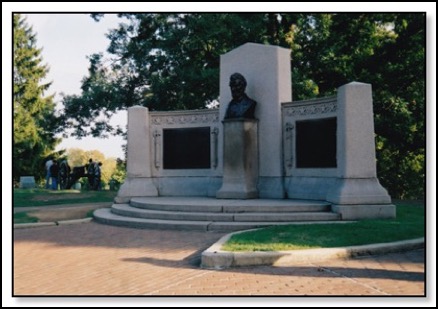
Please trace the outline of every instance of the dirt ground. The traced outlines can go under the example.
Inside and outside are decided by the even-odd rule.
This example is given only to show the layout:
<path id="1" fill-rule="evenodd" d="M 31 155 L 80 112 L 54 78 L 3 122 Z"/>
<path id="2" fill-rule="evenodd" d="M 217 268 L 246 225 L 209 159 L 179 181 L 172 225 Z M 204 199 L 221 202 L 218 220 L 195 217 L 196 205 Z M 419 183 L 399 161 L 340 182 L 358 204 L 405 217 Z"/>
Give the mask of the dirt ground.
<path id="1" fill-rule="evenodd" d="M 78 200 L 88 198 L 94 195 L 91 193 L 83 193 L 81 192 L 80 194 L 76 193 L 72 193 L 54 194 L 42 194 L 34 197 L 33 200 L 38 201 L 48 201 L 64 199 L 74 199 Z"/>

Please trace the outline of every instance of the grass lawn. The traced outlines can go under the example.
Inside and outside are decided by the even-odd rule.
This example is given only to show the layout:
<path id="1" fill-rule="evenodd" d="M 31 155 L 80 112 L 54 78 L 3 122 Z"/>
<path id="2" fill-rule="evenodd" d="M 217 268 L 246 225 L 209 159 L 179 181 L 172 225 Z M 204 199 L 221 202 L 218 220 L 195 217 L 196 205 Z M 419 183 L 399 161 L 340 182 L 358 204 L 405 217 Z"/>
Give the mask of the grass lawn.
<path id="1" fill-rule="evenodd" d="M 34 223 L 39 221 L 38 218 L 30 216 L 25 212 L 20 212 L 22 213 L 18 213 L 14 214 L 14 224 L 21 223 Z"/>
<path id="2" fill-rule="evenodd" d="M 14 189 L 13 194 L 13 207 L 24 207 L 41 206 L 65 204 L 74 204 L 106 202 L 112 202 L 117 193 L 116 191 L 90 191 L 68 190 L 55 191 L 43 189 Z"/>
<path id="3" fill-rule="evenodd" d="M 423 206 L 418 206 L 416 202 L 401 201 L 399 202 L 394 202 L 397 206 L 397 219 L 364 220 L 353 223 L 335 224 L 296 225 L 276 226 L 270 227 L 254 231 L 246 232 L 238 234 L 232 236 L 222 249 L 228 251 L 269 251 L 292 250 L 318 248 L 339 247 L 389 242 L 424 237 L 425 229 L 425 215 Z"/>

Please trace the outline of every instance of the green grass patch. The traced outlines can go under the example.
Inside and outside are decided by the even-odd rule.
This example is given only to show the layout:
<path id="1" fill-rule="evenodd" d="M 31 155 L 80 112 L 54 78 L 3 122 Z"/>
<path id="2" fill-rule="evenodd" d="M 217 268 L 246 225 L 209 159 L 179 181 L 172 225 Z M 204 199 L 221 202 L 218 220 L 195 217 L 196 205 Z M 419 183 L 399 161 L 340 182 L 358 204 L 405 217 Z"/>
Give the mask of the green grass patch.
<path id="1" fill-rule="evenodd" d="M 93 218 L 93 214 L 95 210 L 96 209 L 93 209 L 89 210 L 86 214 L 86 218 Z"/>
<path id="2" fill-rule="evenodd" d="M 39 221 L 38 218 L 30 216 L 25 212 L 22 212 L 14 214 L 14 224 L 25 223 L 35 223 Z"/>
<path id="3" fill-rule="evenodd" d="M 238 234 L 232 236 L 222 249 L 228 251 L 272 251 L 338 247 L 361 245 L 390 242 L 415 238 L 424 237 L 424 207 L 413 206 L 405 202 L 397 204 L 397 219 L 389 219 L 364 220 L 352 223 L 336 224 L 289 225 L 281 226 L 274 226 L 254 231 L 246 232 Z"/>
<path id="4" fill-rule="evenodd" d="M 117 193 L 114 191 L 90 191 L 68 190 L 61 190 L 55 191 L 43 189 L 14 189 L 13 194 L 13 207 L 21 207 L 44 206 L 49 205 L 72 204 L 107 202 L 112 202 Z"/>

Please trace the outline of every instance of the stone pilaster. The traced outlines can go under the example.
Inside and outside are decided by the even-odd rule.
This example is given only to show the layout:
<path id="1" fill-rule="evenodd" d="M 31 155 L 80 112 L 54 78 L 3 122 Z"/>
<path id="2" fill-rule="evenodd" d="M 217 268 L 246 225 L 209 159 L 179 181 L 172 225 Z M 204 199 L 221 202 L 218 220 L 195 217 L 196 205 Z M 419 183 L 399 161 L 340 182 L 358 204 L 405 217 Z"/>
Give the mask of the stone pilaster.
<path id="1" fill-rule="evenodd" d="M 132 197 L 149 196 L 158 196 L 158 192 L 152 181 L 151 174 L 151 151 L 150 136 L 149 115 L 147 107 L 135 106 L 128 109 L 128 133 L 127 156 L 127 178 L 121 187 L 115 199 L 115 203 L 127 203 Z"/>
<path id="2" fill-rule="evenodd" d="M 377 178 L 376 171 L 373 108 L 371 84 L 353 82 L 338 88 L 337 157 L 338 176 L 336 182 L 327 195 L 327 201 L 333 203 L 333 210 L 341 214 L 344 219 L 375 218 L 388 218 L 395 217 L 395 206 L 390 204 L 391 199 L 387 192 L 380 184 Z"/>

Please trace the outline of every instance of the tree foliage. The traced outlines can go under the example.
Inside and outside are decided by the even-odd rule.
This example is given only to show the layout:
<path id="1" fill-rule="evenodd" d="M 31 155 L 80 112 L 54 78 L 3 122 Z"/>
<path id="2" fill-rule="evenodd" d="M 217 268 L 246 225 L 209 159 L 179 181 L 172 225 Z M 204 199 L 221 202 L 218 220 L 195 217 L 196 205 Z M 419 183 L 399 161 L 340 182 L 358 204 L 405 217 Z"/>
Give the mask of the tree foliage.
<path id="1" fill-rule="evenodd" d="M 112 173 L 111 179 L 114 180 L 117 185 L 119 185 L 123 183 L 125 181 L 126 177 L 126 161 L 124 161 L 118 158 L 116 162 L 116 169 L 113 174 Z"/>
<path id="2" fill-rule="evenodd" d="M 111 127 L 108 120 L 114 112 L 135 105 L 147 106 L 151 110 L 197 109 L 205 108 L 206 104 L 218 99 L 219 67 L 219 56 L 248 41 L 267 43 L 266 14 L 121 14 L 125 21 L 116 29 L 111 30 L 107 36 L 111 40 L 107 51 L 113 56 L 107 60 L 102 54 L 95 54 L 90 56 L 89 74 L 82 80 L 82 94 L 78 96 L 66 96 L 63 101 L 67 118 L 66 124 L 73 129 L 76 136 L 83 136 L 90 134 L 97 136 L 111 132 L 120 132 L 120 128 Z"/>
<path id="3" fill-rule="evenodd" d="M 95 162 L 102 162 L 101 173 L 101 180 L 107 185 L 115 174 L 119 178 L 119 172 L 117 169 L 118 160 L 112 157 L 106 158 L 104 154 L 97 150 L 90 150 L 86 151 L 82 149 L 78 148 L 69 148 L 66 153 L 67 159 L 69 164 L 71 168 L 88 164 L 90 158 Z"/>
<path id="4" fill-rule="evenodd" d="M 394 31 L 397 36 L 395 40 L 379 53 L 380 62 L 372 73 L 375 81 L 374 102 L 375 122 L 377 137 L 377 150 L 378 166 L 382 182 L 395 196 L 403 198 L 417 198 L 424 197 L 425 177 L 425 111 L 426 107 L 425 96 L 426 89 L 425 84 L 425 14 L 401 14 L 394 16 Z"/>
<path id="5" fill-rule="evenodd" d="M 247 42 L 278 45 L 292 49 L 293 100 L 298 100 L 335 94 L 337 88 L 351 81 L 358 81 L 372 84 L 377 138 L 378 173 L 383 183 L 394 197 L 421 197 L 424 192 L 424 155 L 425 147 L 424 124 L 425 96 L 425 15 L 421 13 L 384 14 L 380 13 L 305 14 L 299 13 L 195 14 L 120 14 L 121 24 L 107 34 L 110 41 L 108 48 L 110 58 L 99 54 L 90 55 L 89 74 L 82 80 L 82 95 L 64 97 L 65 121 L 68 127 L 73 129 L 76 136 L 113 134 L 121 133 L 123 129 L 110 127 L 109 120 L 114 112 L 135 105 L 145 106 L 152 110 L 194 109 L 203 108 L 218 99 L 219 83 L 219 60 L 221 55 Z M 100 19 L 103 15 L 95 14 L 93 18 Z"/>
<path id="6" fill-rule="evenodd" d="M 25 175 L 33 175 L 39 177 L 45 172 L 42 162 L 54 149 L 59 142 L 55 135 L 58 124 L 58 119 L 55 115 L 55 106 L 53 102 L 53 95 L 45 96 L 45 92 L 49 89 L 50 83 L 41 83 L 48 72 L 48 67 L 42 63 L 41 50 L 36 47 L 36 36 L 20 14 L 14 14 L 13 19 L 13 126 L 14 130 L 13 137 L 13 179 L 18 182 L 19 177 Z"/>
<path id="7" fill-rule="evenodd" d="M 425 15 L 420 13 L 412 14 L 361 14 L 318 14 L 303 16 L 294 24 L 288 38 L 292 48 L 293 79 L 294 99 L 303 99 L 334 94 L 338 87 L 353 80 L 372 84 L 374 106 L 377 149 L 377 164 L 379 177 L 392 196 L 400 198 L 424 198 L 425 176 L 425 129 L 424 124 L 425 114 Z"/>

